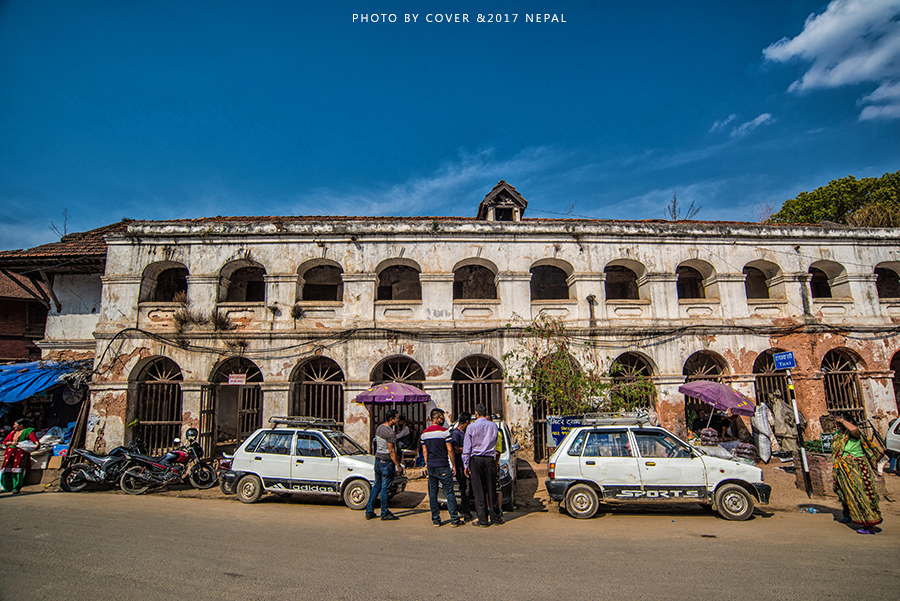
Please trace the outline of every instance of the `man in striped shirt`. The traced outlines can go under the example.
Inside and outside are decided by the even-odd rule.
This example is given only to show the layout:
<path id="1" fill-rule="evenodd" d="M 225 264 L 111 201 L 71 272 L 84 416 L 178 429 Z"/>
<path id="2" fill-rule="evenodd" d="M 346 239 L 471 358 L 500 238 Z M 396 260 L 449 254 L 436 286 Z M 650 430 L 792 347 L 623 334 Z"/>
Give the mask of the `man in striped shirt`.
<path id="1" fill-rule="evenodd" d="M 462 525 L 463 521 L 458 514 L 456 499 L 453 487 L 453 477 L 456 473 L 455 458 L 453 451 L 450 432 L 444 427 L 445 418 L 443 409 L 435 408 L 430 413 L 432 425 L 425 429 L 421 436 L 421 441 L 428 477 L 429 502 L 434 526 L 441 526 L 440 507 L 437 497 L 439 485 L 443 488 L 450 517 L 450 524 L 454 527 Z"/>

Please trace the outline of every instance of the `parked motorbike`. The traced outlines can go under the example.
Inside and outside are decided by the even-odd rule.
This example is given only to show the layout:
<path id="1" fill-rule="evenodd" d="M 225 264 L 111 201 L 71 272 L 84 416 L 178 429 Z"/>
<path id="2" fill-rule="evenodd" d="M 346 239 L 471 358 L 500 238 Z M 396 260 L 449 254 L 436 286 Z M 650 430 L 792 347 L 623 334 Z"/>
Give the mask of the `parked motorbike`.
<path id="1" fill-rule="evenodd" d="M 106 483 L 112 486 L 118 486 L 123 471 L 130 464 L 126 454 L 145 454 L 146 450 L 140 440 L 136 439 L 127 446 L 119 446 L 106 455 L 97 454 L 85 449 L 73 449 L 73 454 L 79 456 L 83 461 L 70 465 L 63 470 L 60 477 L 60 488 L 67 492 L 79 492 L 92 483 Z"/>
<path id="2" fill-rule="evenodd" d="M 125 453 L 130 465 L 122 473 L 120 480 L 120 488 L 128 494 L 142 494 L 152 486 L 181 483 L 186 480 L 196 489 L 207 489 L 215 486 L 218 480 L 218 474 L 210 463 L 202 460 L 203 452 L 201 445 L 197 442 L 198 432 L 196 428 L 189 428 L 186 432 L 186 443 L 160 457 L 151 457 L 141 454 Z M 177 438 L 173 441 L 178 445 L 182 441 Z"/>

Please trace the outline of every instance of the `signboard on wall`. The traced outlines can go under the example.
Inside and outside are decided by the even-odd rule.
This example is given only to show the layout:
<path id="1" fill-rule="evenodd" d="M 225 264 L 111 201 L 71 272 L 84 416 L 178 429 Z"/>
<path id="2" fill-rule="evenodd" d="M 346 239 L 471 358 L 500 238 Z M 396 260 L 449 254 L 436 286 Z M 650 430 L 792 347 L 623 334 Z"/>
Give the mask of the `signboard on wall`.
<path id="1" fill-rule="evenodd" d="M 230 385 L 246 385 L 246 374 L 229 374 L 227 384 Z"/>
<path id="2" fill-rule="evenodd" d="M 548 434 L 547 439 L 547 446 L 551 448 L 558 447 L 567 434 L 573 429 L 583 425 L 583 416 L 547 416 L 547 423 Z"/>
<path id="3" fill-rule="evenodd" d="M 792 369 L 796 367 L 796 362 L 792 351 L 786 351 L 788 352 L 775 353 L 773 357 L 776 369 Z"/>

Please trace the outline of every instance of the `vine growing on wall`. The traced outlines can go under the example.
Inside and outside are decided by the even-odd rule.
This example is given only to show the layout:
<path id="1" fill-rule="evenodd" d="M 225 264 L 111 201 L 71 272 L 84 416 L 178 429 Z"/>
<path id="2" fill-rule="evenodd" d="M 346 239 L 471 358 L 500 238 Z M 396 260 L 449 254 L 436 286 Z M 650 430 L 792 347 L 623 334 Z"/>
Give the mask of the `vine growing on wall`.
<path id="1" fill-rule="evenodd" d="M 524 402 L 532 406 L 543 404 L 548 415 L 572 415 L 590 412 L 609 412 L 628 411 L 651 404 L 654 393 L 652 381 L 639 374 L 625 374 L 622 366 L 599 355 L 592 343 L 575 339 L 567 330 L 562 320 L 542 314 L 523 327 L 515 347 L 503 355 L 504 363 L 514 366 L 505 372 L 504 376 L 518 402 Z"/>

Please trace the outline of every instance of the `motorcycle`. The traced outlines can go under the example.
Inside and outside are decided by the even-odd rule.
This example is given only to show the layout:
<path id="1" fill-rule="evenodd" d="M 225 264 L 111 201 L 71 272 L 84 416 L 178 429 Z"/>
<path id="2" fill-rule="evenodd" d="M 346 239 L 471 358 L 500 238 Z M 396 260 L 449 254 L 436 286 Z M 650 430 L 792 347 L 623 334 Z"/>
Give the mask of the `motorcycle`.
<path id="1" fill-rule="evenodd" d="M 123 471 L 130 464 L 126 454 L 142 454 L 146 452 L 141 441 L 137 439 L 126 446 L 119 446 L 106 455 L 97 454 L 85 449 L 73 449 L 73 455 L 77 455 L 84 461 L 70 465 L 63 470 L 60 476 L 60 488 L 67 492 L 79 492 L 92 483 L 106 483 L 113 487 L 118 485 Z"/>
<path id="2" fill-rule="evenodd" d="M 210 463 L 202 460 L 203 454 L 202 446 L 197 442 L 198 430 L 190 427 L 186 432 L 187 443 L 159 457 L 151 457 L 141 454 L 125 454 L 131 464 L 121 473 L 120 488 L 128 494 L 142 494 L 152 486 L 182 483 L 186 480 L 196 489 L 207 489 L 215 486 L 218 481 L 218 474 Z M 177 438 L 173 441 L 178 445 L 182 441 Z"/>

